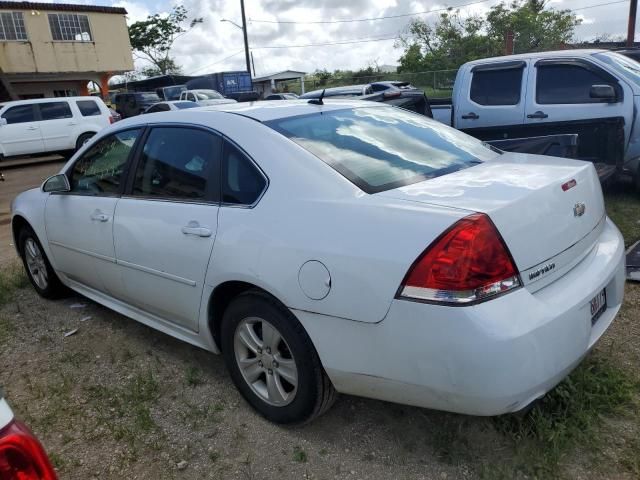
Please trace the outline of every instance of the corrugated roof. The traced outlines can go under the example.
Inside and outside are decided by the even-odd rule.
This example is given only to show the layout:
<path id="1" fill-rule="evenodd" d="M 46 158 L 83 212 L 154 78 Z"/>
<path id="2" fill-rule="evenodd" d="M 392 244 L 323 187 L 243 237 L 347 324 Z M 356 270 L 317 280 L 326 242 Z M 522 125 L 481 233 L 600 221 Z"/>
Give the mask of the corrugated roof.
<path id="1" fill-rule="evenodd" d="M 76 12 L 91 12 L 117 14 L 126 15 L 127 13 L 126 9 L 119 7 L 102 6 L 92 5 L 68 4 L 50 3 L 28 2 L 0 1 L 0 10 L 34 10 L 53 11 Z"/>

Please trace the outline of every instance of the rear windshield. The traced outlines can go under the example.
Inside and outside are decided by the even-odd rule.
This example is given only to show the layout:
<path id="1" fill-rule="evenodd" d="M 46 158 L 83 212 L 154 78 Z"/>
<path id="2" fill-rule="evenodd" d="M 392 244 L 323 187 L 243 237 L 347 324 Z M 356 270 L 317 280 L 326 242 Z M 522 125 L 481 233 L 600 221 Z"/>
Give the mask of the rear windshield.
<path id="1" fill-rule="evenodd" d="M 146 102 L 156 102 L 160 101 L 160 97 L 157 94 L 153 93 L 140 93 L 142 94 L 137 94 L 138 97 L 141 101 Z"/>
<path id="2" fill-rule="evenodd" d="M 318 157 L 367 193 L 375 193 L 415 183 L 466 168 L 494 157 L 499 154 L 478 140 L 426 117 L 393 107 L 360 107 L 358 108 L 316 113 L 270 121 L 268 125 Z"/>

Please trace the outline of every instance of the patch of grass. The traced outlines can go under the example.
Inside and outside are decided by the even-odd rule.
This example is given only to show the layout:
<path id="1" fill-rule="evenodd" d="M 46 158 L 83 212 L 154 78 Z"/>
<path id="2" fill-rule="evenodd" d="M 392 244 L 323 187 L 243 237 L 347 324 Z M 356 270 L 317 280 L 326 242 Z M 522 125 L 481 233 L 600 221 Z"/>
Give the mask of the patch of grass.
<path id="1" fill-rule="evenodd" d="M 189 386 L 194 387 L 203 384 L 204 382 L 201 371 L 195 367 L 191 366 L 187 369 L 186 376 L 186 381 Z"/>
<path id="2" fill-rule="evenodd" d="M 75 352 L 69 352 L 65 353 L 61 356 L 59 361 L 62 363 L 67 363 L 71 365 L 76 368 L 76 369 L 89 362 L 91 357 L 87 352 L 81 351 Z"/>
<path id="3" fill-rule="evenodd" d="M 64 469 L 67 463 L 66 459 L 59 454 L 55 452 L 49 452 L 49 454 L 48 455 L 52 465 L 57 469 L 60 470 Z"/>
<path id="4" fill-rule="evenodd" d="M 629 441 L 625 447 L 622 453 L 621 458 L 621 463 L 625 469 L 632 473 L 634 478 L 640 478 L 640 439 L 636 437 Z"/>
<path id="5" fill-rule="evenodd" d="M 306 452 L 299 446 L 295 446 L 294 449 L 293 456 L 293 460 L 300 463 L 305 463 L 308 461 L 308 457 Z"/>
<path id="6" fill-rule="evenodd" d="M 16 261 L 12 262 L 0 269 L 0 307 L 1 307 L 10 301 L 16 290 L 27 286 L 29 282 L 21 262 Z"/>
<path id="7" fill-rule="evenodd" d="M 4 315 L 0 315 L 0 347 L 8 340 L 15 329 L 15 327 L 12 321 L 8 316 Z"/>
<path id="8" fill-rule="evenodd" d="M 595 433 L 597 427 L 601 425 L 602 416 L 621 414 L 631 406 L 638 384 L 631 379 L 628 374 L 596 355 L 591 355 L 566 379 L 523 416 L 512 415 L 495 418 L 496 429 L 513 439 L 516 443 L 517 454 L 512 466 L 515 470 L 537 478 L 553 478 L 559 476 L 559 464 L 563 457 L 579 445 L 596 452 L 599 438 Z M 492 475 L 498 476 L 502 469 L 491 468 Z"/>
<path id="9" fill-rule="evenodd" d="M 631 245 L 640 239 L 640 194 L 635 193 L 631 187 L 626 185 L 613 185 L 605 190 L 605 203 L 607 214 L 619 228 L 624 238 L 626 247 Z"/>
<path id="10" fill-rule="evenodd" d="M 220 455 L 219 452 L 215 451 L 211 451 L 208 456 L 211 462 L 211 463 L 215 463 L 220 459 Z"/>

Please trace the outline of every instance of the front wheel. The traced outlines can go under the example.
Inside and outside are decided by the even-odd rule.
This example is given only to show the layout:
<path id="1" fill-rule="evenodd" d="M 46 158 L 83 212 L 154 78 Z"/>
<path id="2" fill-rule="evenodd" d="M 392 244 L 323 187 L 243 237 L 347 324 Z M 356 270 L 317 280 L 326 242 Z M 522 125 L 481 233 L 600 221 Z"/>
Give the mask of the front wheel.
<path id="1" fill-rule="evenodd" d="M 24 266 L 28 277 L 36 292 L 41 296 L 49 299 L 60 298 L 67 292 L 66 288 L 61 282 L 52 267 L 41 245 L 34 232 L 30 228 L 26 227 L 20 231 L 19 238 L 19 246 Z"/>
<path id="2" fill-rule="evenodd" d="M 244 397 L 258 412 L 271 421 L 283 424 L 304 423 L 312 420 L 326 411 L 334 402 L 336 393 L 321 364 L 312 342 L 302 326 L 291 312 L 269 296 L 256 290 L 241 294 L 233 300 L 225 312 L 221 328 L 223 354 L 233 381 Z"/>

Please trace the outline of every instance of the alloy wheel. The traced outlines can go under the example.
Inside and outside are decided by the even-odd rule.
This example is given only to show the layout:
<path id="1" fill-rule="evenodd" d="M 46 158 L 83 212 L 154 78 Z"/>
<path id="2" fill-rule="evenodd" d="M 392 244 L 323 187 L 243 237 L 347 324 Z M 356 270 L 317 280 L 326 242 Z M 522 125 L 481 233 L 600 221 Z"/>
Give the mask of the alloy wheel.
<path id="1" fill-rule="evenodd" d="M 44 257 L 38 245 L 33 238 L 27 238 L 24 247 L 25 258 L 29 272 L 33 280 L 40 289 L 46 290 L 48 283 L 48 275 Z"/>
<path id="2" fill-rule="evenodd" d="M 235 360 L 243 378 L 258 397 L 265 402 L 271 405 L 281 407 L 287 405 L 293 401 L 296 395 L 298 384 L 298 369 L 290 349 L 280 332 L 270 323 L 262 318 L 250 317 L 240 321 L 235 331 L 234 342 Z"/>

